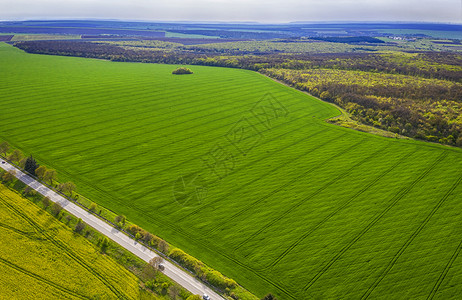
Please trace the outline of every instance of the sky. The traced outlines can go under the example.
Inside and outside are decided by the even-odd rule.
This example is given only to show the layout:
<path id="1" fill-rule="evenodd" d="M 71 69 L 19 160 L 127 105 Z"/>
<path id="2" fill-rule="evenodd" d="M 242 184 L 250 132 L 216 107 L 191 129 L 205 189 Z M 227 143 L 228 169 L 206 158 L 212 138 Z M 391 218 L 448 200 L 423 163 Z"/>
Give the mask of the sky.
<path id="1" fill-rule="evenodd" d="M 228 21 L 273 23 L 301 21 L 404 21 L 462 23 L 462 0 L 246 0 L 154 0 L 0 0 L 0 20 L 57 19 L 108 19 L 162 21 Z"/>

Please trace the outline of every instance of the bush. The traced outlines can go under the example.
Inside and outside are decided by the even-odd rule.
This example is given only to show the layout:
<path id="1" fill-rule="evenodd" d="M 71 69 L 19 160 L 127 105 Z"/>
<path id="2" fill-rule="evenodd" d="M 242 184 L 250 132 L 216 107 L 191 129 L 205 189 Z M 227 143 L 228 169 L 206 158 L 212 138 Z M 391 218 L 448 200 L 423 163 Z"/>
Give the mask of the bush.
<path id="1" fill-rule="evenodd" d="M 177 70 L 172 71 L 172 74 L 180 75 L 185 74 L 193 74 L 192 70 L 188 69 L 190 68 L 181 67 L 179 68 L 175 69 Z"/>
<path id="2" fill-rule="evenodd" d="M 127 230 L 127 231 L 133 235 L 135 235 L 141 231 L 142 230 L 139 226 L 135 225 L 132 225 L 128 227 Z"/>
<path id="3" fill-rule="evenodd" d="M 214 286 L 215 286 L 222 289 L 230 288 L 231 289 L 237 286 L 237 284 L 234 280 L 227 278 L 224 277 L 220 272 L 213 270 L 214 271 L 209 271 L 206 276 L 207 281 Z"/>
<path id="4" fill-rule="evenodd" d="M 268 294 L 263 298 L 261 299 L 264 300 L 276 300 L 276 297 L 270 293 Z"/>
<path id="5" fill-rule="evenodd" d="M 80 219 L 78 219 L 78 221 L 75 227 L 75 232 L 80 233 L 84 230 L 86 226 L 84 222 Z"/>
<path id="6" fill-rule="evenodd" d="M 61 204 L 56 202 L 54 204 L 53 202 L 52 209 L 52 213 L 56 216 L 58 216 L 62 210 L 63 208 Z"/>
<path id="7" fill-rule="evenodd" d="M 50 206 L 51 202 L 50 198 L 48 197 L 44 197 L 42 200 L 43 205 L 45 209 Z"/>
<path id="8" fill-rule="evenodd" d="M 123 215 L 120 215 L 116 216 L 114 220 L 115 220 L 115 223 L 118 223 L 125 224 L 126 220 L 126 217 Z"/>
<path id="9" fill-rule="evenodd" d="M 158 250 L 165 254 L 167 254 L 169 250 L 169 244 L 165 241 L 161 239 L 160 240 L 158 244 Z"/>
<path id="10" fill-rule="evenodd" d="M 65 218 L 67 224 L 72 220 L 72 216 L 68 215 L 66 215 Z"/>
<path id="11" fill-rule="evenodd" d="M 184 266 L 188 269 L 195 272 L 196 274 L 200 271 L 206 272 L 205 271 L 205 266 L 202 262 L 198 260 L 181 250 L 180 249 L 174 248 L 170 253 L 170 257 L 171 257 Z"/>
<path id="12" fill-rule="evenodd" d="M 26 196 L 30 196 L 35 197 L 33 196 L 37 195 L 37 193 L 34 189 L 29 186 L 27 186 L 24 188 L 23 195 Z"/>
<path id="13" fill-rule="evenodd" d="M 14 170 L 10 170 L 12 171 L 5 172 L 2 177 L 2 179 L 5 183 L 9 183 L 13 181 L 14 181 L 16 173 Z"/>
<path id="14" fill-rule="evenodd" d="M 97 205 L 95 203 L 91 203 L 90 208 L 89 206 L 89 210 L 92 212 L 95 212 L 97 208 Z"/>
<path id="15" fill-rule="evenodd" d="M 147 244 L 149 245 L 150 241 L 151 242 L 153 235 L 151 233 L 147 232 L 146 232 L 143 237 L 143 241 Z"/>
<path id="16" fill-rule="evenodd" d="M 124 224 L 120 222 L 119 223 L 115 223 L 115 226 L 120 229 L 122 229 L 124 226 Z"/>
<path id="17" fill-rule="evenodd" d="M 106 250 L 110 243 L 108 238 L 107 237 L 103 237 L 101 241 L 101 244 L 100 245 L 103 252 Z"/>

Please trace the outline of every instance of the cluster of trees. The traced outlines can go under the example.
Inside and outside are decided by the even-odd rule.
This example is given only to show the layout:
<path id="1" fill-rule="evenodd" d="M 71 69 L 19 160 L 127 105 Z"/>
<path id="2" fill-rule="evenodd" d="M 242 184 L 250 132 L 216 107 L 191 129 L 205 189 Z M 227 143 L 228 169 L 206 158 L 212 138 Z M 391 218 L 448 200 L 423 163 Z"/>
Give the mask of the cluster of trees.
<path id="1" fill-rule="evenodd" d="M 184 67 L 180 67 L 178 68 L 173 71 L 172 70 L 172 74 L 178 75 L 189 74 L 193 74 L 193 71 L 191 69 Z"/>
<path id="2" fill-rule="evenodd" d="M 357 36 L 353 37 L 315 37 L 311 38 L 311 39 L 324 41 L 338 43 L 377 43 L 381 44 L 385 43 L 384 41 L 377 38 L 366 36 Z"/>
<path id="3" fill-rule="evenodd" d="M 2 181 L 7 184 L 13 182 L 16 177 L 16 172 L 13 170 L 9 170 L 11 171 L 5 172 L 2 176 Z"/>
<path id="4" fill-rule="evenodd" d="M 57 179 L 57 171 L 53 169 L 48 168 L 43 165 L 39 165 L 32 155 L 26 158 L 21 151 L 17 149 L 12 150 L 8 142 L 4 141 L 5 142 L 0 143 L 0 153 L 8 158 L 11 162 L 15 163 L 26 171 L 30 174 L 34 176 L 43 181 L 47 182 L 52 186 Z M 60 191 L 67 194 L 72 197 L 73 193 L 76 189 L 76 185 L 72 182 L 65 182 L 57 185 L 56 188 Z M 7 177 L 9 180 L 9 174 Z"/>
<path id="5" fill-rule="evenodd" d="M 217 271 L 209 268 L 200 261 L 191 256 L 179 249 L 175 248 L 170 252 L 169 256 L 184 266 L 188 269 L 194 272 L 198 277 L 207 282 L 223 290 L 230 290 L 238 286 L 234 280 L 227 278 Z"/>
<path id="6" fill-rule="evenodd" d="M 210 268 L 200 261 L 181 250 L 177 248 L 170 249 L 170 245 L 162 239 L 148 232 L 136 225 L 132 225 L 127 228 L 128 232 L 135 236 L 135 239 L 140 240 L 164 253 L 191 271 L 195 273 L 198 277 L 214 286 L 230 293 L 233 293 L 230 290 L 238 286 L 234 280 L 227 278 L 217 271 Z M 119 215 L 116 220 L 117 223 L 121 222 L 124 217 Z"/>
<path id="7" fill-rule="evenodd" d="M 135 238 L 135 239 L 144 241 L 147 244 L 157 249 L 162 252 L 162 253 L 167 254 L 169 253 L 169 249 L 170 247 L 168 243 L 162 239 L 150 233 L 136 225 L 132 225 L 127 228 L 128 232 L 132 234 Z"/>
<path id="8" fill-rule="evenodd" d="M 373 73 L 352 71 L 343 71 L 324 69 L 309 70 L 265 69 L 264 73 L 310 93 L 327 101 L 334 102 L 347 110 L 357 120 L 365 124 L 407 136 L 445 144 L 462 146 L 462 121 L 460 117 L 462 112 L 462 85 L 444 81 L 418 78 L 411 76 L 377 74 Z"/>

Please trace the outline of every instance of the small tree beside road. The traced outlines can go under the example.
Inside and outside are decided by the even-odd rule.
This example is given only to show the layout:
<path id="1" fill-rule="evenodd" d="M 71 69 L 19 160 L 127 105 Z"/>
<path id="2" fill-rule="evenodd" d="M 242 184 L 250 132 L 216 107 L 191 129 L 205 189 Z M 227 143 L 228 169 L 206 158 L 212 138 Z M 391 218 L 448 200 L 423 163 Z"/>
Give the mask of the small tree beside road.
<path id="1" fill-rule="evenodd" d="M 156 270 L 159 270 L 161 263 L 162 265 L 163 259 L 159 256 L 157 256 L 153 258 L 149 261 L 149 265 Z"/>
<path id="2" fill-rule="evenodd" d="M 2 175 L 2 179 L 4 183 L 9 183 L 13 181 L 16 177 L 16 172 L 13 170 L 9 170 L 11 171 L 6 172 Z"/>
<path id="3" fill-rule="evenodd" d="M 26 159 L 24 166 L 24 170 L 33 175 L 35 175 L 35 172 L 38 167 L 39 167 L 35 159 L 31 156 Z"/>
<path id="4" fill-rule="evenodd" d="M 61 204 L 57 202 L 53 203 L 52 207 L 52 211 L 55 216 L 58 216 L 61 212 L 63 208 Z"/>
<path id="5" fill-rule="evenodd" d="M 20 163 L 24 156 L 22 152 L 20 150 L 16 149 L 17 150 L 14 150 L 12 154 L 8 157 L 9 160 L 16 163 Z"/>
<path id="6" fill-rule="evenodd" d="M 40 180 L 44 180 L 44 177 L 47 170 L 46 166 L 42 166 L 44 165 L 40 166 L 35 170 L 35 174 Z"/>
<path id="7" fill-rule="evenodd" d="M 76 187 L 74 183 L 72 182 L 67 182 L 59 184 L 57 189 L 62 192 L 64 193 L 68 193 L 72 198 L 72 196 L 73 191 L 75 191 Z"/>
<path id="8" fill-rule="evenodd" d="M 57 178 L 57 174 L 56 170 L 52 169 L 47 169 L 43 177 L 43 180 L 49 181 L 51 186 L 52 184 L 53 186 L 53 180 L 56 180 Z"/>
<path id="9" fill-rule="evenodd" d="M 4 155 L 5 156 L 9 150 L 10 149 L 10 145 L 5 141 L 0 144 L 0 153 Z"/>

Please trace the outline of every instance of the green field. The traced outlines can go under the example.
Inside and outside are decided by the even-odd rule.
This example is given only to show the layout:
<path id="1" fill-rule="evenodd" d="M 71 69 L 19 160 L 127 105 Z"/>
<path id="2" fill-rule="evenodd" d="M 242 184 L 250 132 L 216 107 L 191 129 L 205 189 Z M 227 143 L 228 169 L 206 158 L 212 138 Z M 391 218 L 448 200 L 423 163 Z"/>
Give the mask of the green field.
<path id="1" fill-rule="evenodd" d="M 102 254 L 82 236 L 75 234 L 52 216 L 42 210 L 27 200 L 0 184 L 0 271 L 2 275 L 0 279 L 0 299 L 7 299 L 123 299 L 139 299 L 138 279 L 113 260 Z"/>
<path id="2" fill-rule="evenodd" d="M 26 54 L 6 44 L 0 47 L 0 104 L 0 137 L 58 171 L 61 181 L 73 180 L 83 195 L 116 212 L 125 214 L 132 221 L 226 274 L 259 296 L 272 291 L 281 299 L 360 298 L 457 298 L 462 292 L 462 258 L 458 255 L 462 248 L 462 184 L 462 150 L 433 144 L 379 137 L 328 124 L 323 120 L 340 114 L 336 108 L 250 71 L 190 65 L 194 75 L 172 75 L 173 65 L 119 63 L 88 59 Z"/>

